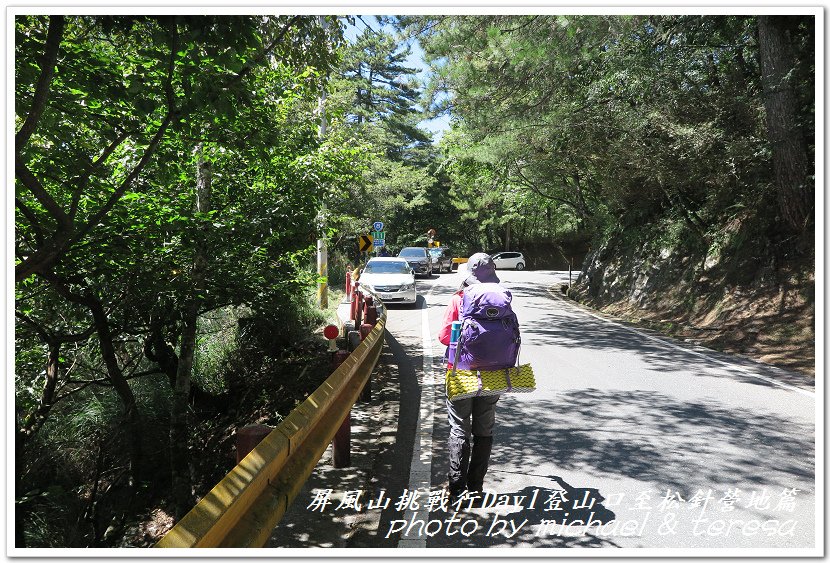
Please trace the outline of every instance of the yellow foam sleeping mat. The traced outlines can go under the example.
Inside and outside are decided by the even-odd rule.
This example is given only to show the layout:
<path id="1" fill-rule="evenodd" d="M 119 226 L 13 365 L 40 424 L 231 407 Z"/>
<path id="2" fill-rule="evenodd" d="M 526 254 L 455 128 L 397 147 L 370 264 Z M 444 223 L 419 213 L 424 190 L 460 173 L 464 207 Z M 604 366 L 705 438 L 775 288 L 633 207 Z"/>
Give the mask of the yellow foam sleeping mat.
<path id="1" fill-rule="evenodd" d="M 472 397 L 494 395 L 506 393 L 514 393 L 531 392 L 536 389 L 535 377 L 532 368 L 528 363 L 516 367 L 491 371 L 463 370 L 457 369 L 454 374 L 452 369 L 447 370 L 445 383 L 447 395 L 450 400 L 454 400 Z"/>

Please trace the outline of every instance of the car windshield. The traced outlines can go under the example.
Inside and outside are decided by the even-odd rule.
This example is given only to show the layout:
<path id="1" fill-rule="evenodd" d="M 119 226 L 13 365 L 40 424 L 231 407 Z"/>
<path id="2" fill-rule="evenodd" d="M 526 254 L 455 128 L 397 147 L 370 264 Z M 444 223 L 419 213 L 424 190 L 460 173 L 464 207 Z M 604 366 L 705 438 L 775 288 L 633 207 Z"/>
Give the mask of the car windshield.
<path id="1" fill-rule="evenodd" d="M 369 274 L 410 274 L 410 267 L 406 262 L 400 261 L 383 261 L 381 262 L 369 262 L 364 269 L 364 273 Z"/>
<path id="2" fill-rule="evenodd" d="M 440 257 L 442 253 L 442 250 L 440 249 L 432 249 L 429 251 L 431 255 L 436 257 Z"/>
<path id="3" fill-rule="evenodd" d="M 402 249 L 399 255 L 401 257 L 424 257 L 424 249 L 415 247 L 407 248 Z"/>

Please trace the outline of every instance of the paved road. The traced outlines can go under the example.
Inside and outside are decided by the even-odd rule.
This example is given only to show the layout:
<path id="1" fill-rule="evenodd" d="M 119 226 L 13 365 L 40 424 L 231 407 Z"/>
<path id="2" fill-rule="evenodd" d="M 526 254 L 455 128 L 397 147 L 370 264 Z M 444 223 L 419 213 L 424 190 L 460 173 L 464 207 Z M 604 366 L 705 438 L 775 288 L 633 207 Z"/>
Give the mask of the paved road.
<path id="1" fill-rule="evenodd" d="M 816 512 L 815 453 L 816 397 L 803 376 L 636 331 L 557 298 L 550 289 L 566 281 L 567 272 L 498 272 L 514 296 L 514 306 L 522 325 L 521 361 L 533 364 L 539 390 L 528 395 L 506 395 L 499 401 L 494 452 L 485 486 L 493 492 L 485 507 L 455 511 L 429 510 L 428 491 L 438 492 L 445 480 L 447 431 L 440 366 L 444 348 L 435 338 L 443 310 L 462 277 L 448 274 L 417 282 L 423 297 L 415 308 L 389 308 L 387 340 L 373 404 L 355 411 L 367 424 L 358 427 L 366 454 L 356 471 L 332 470 L 323 462 L 277 533 L 273 546 L 440 548 L 569 548 L 576 547 L 685 549 L 683 555 L 705 555 L 711 549 L 740 548 L 745 556 L 777 547 L 779 555 L 805 554 L 816 547 Z M 363 490 L 361 510 L 334 509 L 348 498 L 348 490 Z M 320 490 L 332 490 L 333 504 L 320 510 Z M 398 501 L 418 488 L 417 506 Z"/>

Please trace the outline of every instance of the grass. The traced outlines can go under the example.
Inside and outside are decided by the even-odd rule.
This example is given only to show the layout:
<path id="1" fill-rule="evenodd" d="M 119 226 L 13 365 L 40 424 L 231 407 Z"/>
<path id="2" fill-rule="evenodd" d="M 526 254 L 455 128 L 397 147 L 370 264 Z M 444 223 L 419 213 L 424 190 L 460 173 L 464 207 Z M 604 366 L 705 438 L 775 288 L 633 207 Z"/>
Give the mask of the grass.
<path id="1" fill-rule="evenodd" d="M 221 393 L 225 388 L 223 373 L 224 365 L 232 351 L 236 348 L 239 319 L 245 313 L 236 307 L 226 307 L 201 316 L 198 322 L 198 336 L 194 355 L 193 378 L 204 390 L 214 394 Z"/>
<path id="2" fill-rule="evenodd" d="M 328 306 L 324 311 L 325 318 L 327 323 L 338 325 L 337 309 L 342 302 L 345 295 L 345 291 L 340 289 L 335 289 L 329 288 L 328 297 Z"/>

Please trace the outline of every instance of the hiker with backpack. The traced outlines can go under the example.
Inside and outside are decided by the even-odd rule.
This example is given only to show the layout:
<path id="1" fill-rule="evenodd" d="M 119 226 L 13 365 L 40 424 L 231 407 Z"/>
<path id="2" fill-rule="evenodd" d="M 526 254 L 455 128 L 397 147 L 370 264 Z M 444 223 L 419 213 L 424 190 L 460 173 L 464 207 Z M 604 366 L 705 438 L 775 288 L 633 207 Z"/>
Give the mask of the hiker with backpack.
<path id="1" fill-rule="evenodd" d="M 516 363 L 520 341 L 518 322 L 511 308 L 512 296 L 508 290 L 499 285 L 500 281 L 495 272 L 495 265 L 489 254 L 477 253 L 470 257 L 467 263 L 469 273 L 448 304 L 438 336 L 440 342 L 448 347 L 448 367 L 467 370 L 495 370 L 513 367 Z M 448 443 L 450 462 L 447 489 L 451 499 L 461 496 L 465 490 L 472 494 L 481 492 L 492 448 L 496 405 L 500 395 L 492 394 L 452 400 L 446 397 L 450 433 Z M 455 321 L 462 321 L 458 342 L 451 342 L 452 326 Z"/>

